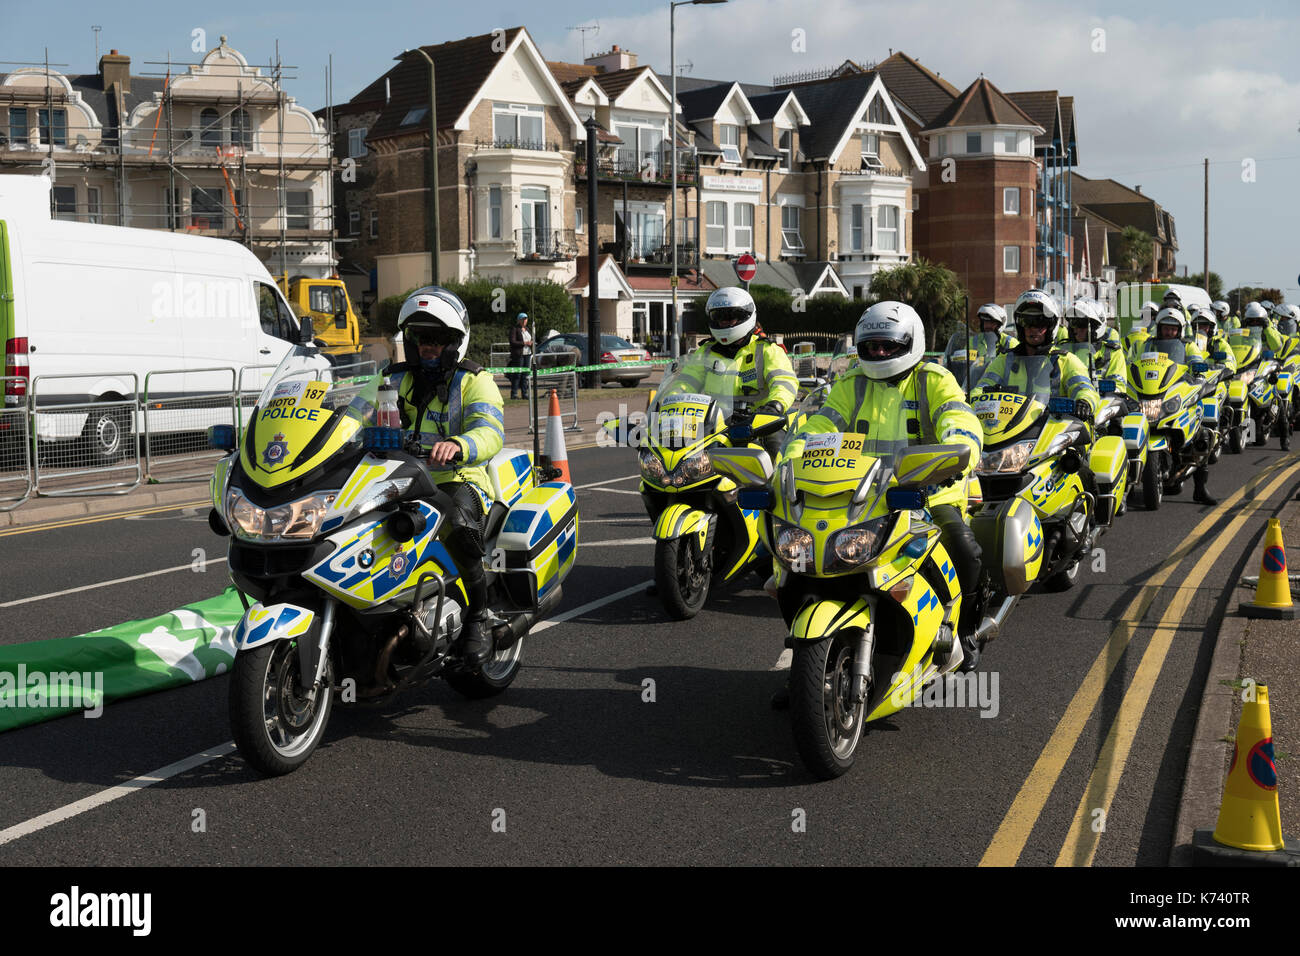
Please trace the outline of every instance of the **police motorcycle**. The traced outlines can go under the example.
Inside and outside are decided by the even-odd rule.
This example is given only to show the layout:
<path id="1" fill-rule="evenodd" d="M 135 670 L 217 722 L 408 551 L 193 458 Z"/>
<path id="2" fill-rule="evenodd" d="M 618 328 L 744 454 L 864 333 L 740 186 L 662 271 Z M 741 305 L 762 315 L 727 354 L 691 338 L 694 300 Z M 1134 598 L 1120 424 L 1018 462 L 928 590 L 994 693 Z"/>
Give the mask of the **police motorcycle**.
<path id="1" fill-rule="evenodd" d="M 562 482 L 537 482 L 530 453 L 506 448 L 489 461 L 492 499 L 485 525 L 490 628 L 495 642 L 494 655 L 478 670 L 464 666 L 457 645 L 469 603 L 454 560 L 442 539 L 451 502 L 429 477 L 426 448 L 376 413 L 382 380 L 374 364 L 306 343 L 295 346 L 275 369 L 238 439 L 231 425 L 211 428 L 210 443 L 232 453 L 218 462 L 211 484 L 211 528 L 230 539 L 228 565 L 246 610 L 233 635 L 236 650 L 228 704 L 234 740 L 249 764 L 266 776 L 288 773 L 306 761 L 322 739 L 334 699 L 379 701 L 439 676 L 466 698 L 486 698 L 506 691 L 521 669 L 524 634 L 555 609 L 576 556 L 578 512 L 573 486 Z"/>
<path id="2" fill-rule="evenodd" d="M 1227 341 L 1237 357 L 1237 374 L 1229 386 L 1229 402 L 1238 412 L 1238 420 L 1243 427 L 1230 437 L 1229 450 L 1239 454 L 1250 439 L 1257 446 L 1264 445 L 1278 423 L 1282 404 L 1281 391 L 1284 386 L 1289 398 L 1291 375 L 1279 369 L 1279 364 L 1272 351 L 1264 345 L 1261 327 L 1248 326 L 1231 331 Z"/>
<path id="3" fill-rule="evenodd" d="M 758 511 L 738 505 L 736 483 L 713 468 L 713 454 L 737 442 L 743 447 L 781 430 L 786 424 L 786 416 L 754 415 L 749 403 L 735 396 L 742 371 L 735 359 L 691 353 L 672 366 L 650 404 L 646 416 L 605 422 L 603 427 L 619 441 L 638 448 L 642 501 L 653 524 L 655 585 L 666 611 L 677 620 L 693 618 L 702 608 L 712 587 L 736 580 L 748 570 L 768 576 L 768 555 L 760 540 Z"/>
<path id="4" fill-rule="evenodd" d="M 1087 368 L 1101 398 L 1101 407 L 1095 412 L 1094 425 L 1097 435 L 1122 438 L 1125 447 L 1126 467 L 1125 489 L 1122 495 L 1117 496 L 1115 504 L 1116 516 L 1124 513 L 1128 497 L 1139 484 L 1148 459 L 1149 429 L 1146 418 L 1139 412 L 1130 412 L 1126 396 L 1126 379 L 1117 380 L 1102 374 L 1104 358 L 1094 344 L 1068 341 L 1059 343 L 1057 347 L 1076 355 Z"/>
<path id="5" fill-rule="evenodd" d="M 1128 357 L 1127 394 L 1131 408 L 1143 415 L 1150 429 L 1148 461 L 1142 475 L 1143 505 L 1150 510 L 1158 509 L 1164 494 L 1179 494 L 1185 480 L 1200 467 L 1207 465 L 1220 440 L 1219 412 L 1226 390 L 1218 377 L 1222 369 L 1212 369 L 1206 362 L 1192 361 L 1189 368 L 1185 342 L 1179 338 L 1165 339 L 1151 338 L 1136 344 Z"/>
<path id="6" fill-rule="evenodd" d="M 1300 389 L 1297 385 L 1297 380 L 1300 376 L 1300 321 L 1297 317 L 1297 306 L 1290 306 L 1288 316 L 1279 319 L 1277 325 L 1279 333 L 1282 337 L 1282 346 L 1275 357 L 1279 364 L 1279 390 L 1281 392 L 1284 380 L 1289 401 L 1285 405 L 1290 418 L 1292 432 L 1300 425 Z"/>
<path id="7" fill-rule="evenodd" d="M 1128 457 L 1124 439 L 1110 434 L 1091 440 L 1090 427 L 1092 411 L 1079 408 L 1074 399 L 1051 396 L 1052 355 L 1017 356 L 1032 383 L 1026 393 L 999 389 L 981 390 L 972 395 L 971 407 L 983 427 L 983 453 L 976 470 L 982 498 L 971 502 L 972 526 L 978 540 L 980 515 L 1020 498 L 1028 504 L 1043 529 L 1042 567 L 1037 576 L 1048 591 L 1063 591 L 1077 582 L 1081 560 L 1088 554 L 1101 530 L 1111 525 L 1128 490 Z"/>
<path id="8" fill-rule="evenodd" d="M 880 456 L 864 453 L 864 436 L 856 432 L 795 436 L 787 439 L 774 468 L 765 450 L 750 448 L 720 449 L 713 453 L 713 467 L 740 486 L 740 506 L 761 510 L 763 540 L 775 556 L 776 597 L 789 634 L 785 645 L 791 649 L 790 710 L 795 746 L 808 769 L 821 779 L 833 779 L 851 768 L 865 725 L 897 712 L 911 703 L 932 680 L 957 670 L 965 656 L 956 634 L 962 598 L 957 569 L 941 543 L 939 528 L 926 508 L 929 491 L 962 475 L 973 451 L 966 444 L 904 445 Z M 985 530 L 998 532 L 997 548 L 986 550 L 985 570 L 1001 593 L 1019 596 L 1035 577 L 1041 554 L 1042 531 L 1033 515 L 1008 507 Z"/>

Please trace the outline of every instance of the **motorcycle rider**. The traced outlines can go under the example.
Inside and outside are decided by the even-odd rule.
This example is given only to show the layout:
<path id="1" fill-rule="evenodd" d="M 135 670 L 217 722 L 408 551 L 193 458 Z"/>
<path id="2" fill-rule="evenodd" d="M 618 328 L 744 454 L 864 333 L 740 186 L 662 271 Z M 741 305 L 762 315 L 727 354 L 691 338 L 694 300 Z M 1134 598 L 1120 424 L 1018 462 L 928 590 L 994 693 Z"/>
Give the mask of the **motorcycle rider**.
<path id="1" fill-rule="evenodd" d="M 1078 300 L 1066 309 L 1066 320 L 1071 338 L 1060 347 L 1080 358 L 1081 363 L 1086 362 L 1094 382 L 1106 379 L 1121 383 L 1126 381 L 1126 364 L 1116 335 L 1113 341 L 1108 333 L 1113 332 L 1107 326 L 1095 304 L 1088 300 Z"/>
<path id="2" fill-rule="evenodd" d="M 922 360 L 926 333 L 919 315 L 909 304 L 885 300 L 868 308 L 857 323 L 854 336 L 860 364 L 836 382 L 820 410 L 800 426 L 794 437 L 829 432 L 856 432 L 864 435 L 863 453 L 891 457 L 912 444 L 954 443 L 967 445 L 973 450 L 969 466 L 963 476 L 930 496 L 928 507 L 941 532 L 941 539 L 957 569 L 963 599 L 958 634 L 964 654 L 962 670 L 974 669 L 981 653 L 974 637 L 985 610 L 979 606 L 980 548 L 965 518 L 966 484 L 982 452 L 982 429 L 954 375 L 940 365 Z"/>
<path id="3" fill-rule="evenodd" d="M 1121 345 L 1124 354 L 1132 354 L 1137 343 L 1150 337 L 1153 333 L 1152 327 L 1159 309 L 1153 301 L 1148 300 L 1142 307 L 1128 334 L 1123 337 Z"/>
<path id="4" fill-rule="evenodd" d="M 1224 300 L 1215 300 L 1210 307 L 1215 314 L 1218 321 L 1218 325 L 1221 332 L 1226 333 L 1241 326 L 1240 319 L 1232 315 L 1230 304 Z"/>
<path id="5" fill-rule="evenodd" d="M 1173 349 L 1165 353 L 1187 366 L 1191 361 L 1208 361 L 1208 357 L 1194 341 L 1188 342 L 1188 325 L 1185 313 L 1181 306 L 1163 308 L 1157 316 L 1155 338 L 1145 346 L 1146 350 L 1158 349 L 1158 343 L 1180 342 L 1183 346 L 1182 350 Z M 1219 502 L 1207 492 L 1208 463 L 1203 461 L 1193 473 L 1194 487 L 1193 501 L 1208 505 L 1215 505 Z M 1201 380 L 1189 371 L 1189 376 L 1193 382 Z M 1180 350 L 1183 357 L 1177 357 Z"/>
<path id="6" fill-rule="evenodd" d="M 390 369 L 397 374 L 398 402 L 403 428 L 414 431 L 426 445 L 432 440 L 428 461 L 433 482 L 451 497 L 454 506 L 447 516 L 451 528 L 445 542 L 456 563 L 469 598 L 461 643 L 464 660 L 472 668 L 480 667 L 493 653 L 493 638 L 486 627 L 488 595 L 482 560 L 485 552 L 484 519 L 492 501 L 491 482 L 485 466 L 504 446 L 503 400 L 492 376 L 475 363 L 461 358 L 469 346 L 468 312 L 461 299 L 445 289 L 429 285 L 410 295 L 399 310 L 398 325 L 404 340 L 405 362 Z M 451 462 L 459 453 L 461 461 Z"/>
<path id="7" fill-rule="evenodd" d="M 798 381 L 786 352 L 772 341 L 756 334 L 757 312 L 753 298 L 747 291 L 738 287 L 724 287 L 711 294 L 705 308 L 711 337 L 692 352 L 691 359 L 702 367 L 713 356 L 719 356 L 740 369 L 739 388 L 732 398 L 745 400 L 751 405 L 753 414 L 784 415 L 794 402 L 798 389 Z M 762 443 L 774 460 L 782 444 L 782 435 L 778 433 L 764 438 Z M 695 385 L 702 393 L 711 394 L 708 381 L 700 381 Z M 689 380 L 693 370 L 688 367 L 682 378 Z"/>
<path id="8" fill-rule="evenodd" d="M 1261 302 L 1252 302 L 1246 308 L 1243 323 L 1243 328 L 1260 328 L 1260 338 L 1263 348 L 1273 351 L 1275 355 L 1281 350 L 1282 343 L 1280 334 L 1272 327 L 1269 316 L 1269 312 Z"/>
<path id="9" fill-rule="evenodd" d="M 1219 331 L 1219 321 L 1215 311 L 1203 308 L 1198 310 L 1193 322 L 1196 345 L 1207 355 L 1212 363 L 1224 366 L 1227 377 L 1236 373 L 1236 356 L 1228 344 L 1226 336 Z M 1223 360 L 1216 357 L 1220 354 L 1224 354 Z"/>

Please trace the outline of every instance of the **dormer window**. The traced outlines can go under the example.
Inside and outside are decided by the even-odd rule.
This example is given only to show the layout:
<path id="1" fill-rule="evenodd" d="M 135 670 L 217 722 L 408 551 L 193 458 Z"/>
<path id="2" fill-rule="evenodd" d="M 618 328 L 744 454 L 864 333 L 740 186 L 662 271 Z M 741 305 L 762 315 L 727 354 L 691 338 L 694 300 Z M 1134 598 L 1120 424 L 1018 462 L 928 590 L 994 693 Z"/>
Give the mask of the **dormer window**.
<path id="1" fill-rule="evenodd" d="M 785 130 L 780 133 L 778 143 L 778 148 L 781 155 L 779 166 L 782 170 L 788 170 L 792 168 L 793 143 L 793 131 L 789 130 Z"/>
<path id="2" fill-rule="evenodd" d="M 724 164 L 740 165 L 741 159 L 739 150 L 740 140 L 740 127 L 733 125 L 719 125 L 719 145 L 722 150 Z"/>

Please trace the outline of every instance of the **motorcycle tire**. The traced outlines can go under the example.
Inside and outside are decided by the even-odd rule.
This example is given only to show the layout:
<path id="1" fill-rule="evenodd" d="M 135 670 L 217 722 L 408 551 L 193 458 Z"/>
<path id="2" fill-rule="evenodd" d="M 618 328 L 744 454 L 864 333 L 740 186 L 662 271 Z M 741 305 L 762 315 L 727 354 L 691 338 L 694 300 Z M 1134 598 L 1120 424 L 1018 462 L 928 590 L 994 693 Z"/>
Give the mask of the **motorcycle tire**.
<path id="1" fill-rule="evenodd" d="M 1071 589 L 1078 580 L 1082 557 L 1075 559 L 1064 569 L 1046 578 L 1043 585 L 1044 590 L 1051 592 L 1062 592 Z"/>
<path id="2" fill-rule="evenodd" d="M 486 661 L 480 670 L 473 672 L 457 669 L 448 670 L 443 675 L 448 684 L 459 694 L 471 700 L 486 699 L 501 694 L 512 684 L 522 667 L 522 648 L 525 638 L 521 637 L 515 643 L 503 651 L 499 651 Z"/>
<path id="3" fill-rule="evenodd" d="M 298 768 L 310 757 L 323 737 L 333 702 L 333 663 L 327 659 L 322 689 L 312 705 L 302 695 L 299 680 L 299 656 L 296 646 L 288 640 L 277 640 L 267 645 L 239 653 L 235 659 L 230 686 L 229 711 L 232 735 L 240 753 L 252 767 L 264 776 L 284 775 Z"/>
<path id="4" fill-rule="evenodd" d="M 666 611 L 676 620 L 686 620 L 694 617 L 703 606 L 707 598 L 711 582 L 711 575 L 702 560 L 697 563 L 689 539 L 657 540 L 655 551 L 655 583 Z"/>
<path id="5" fill-rule="evenodd" d="M 853 632 L 839 632 L 831 637 L 813 642 L 797 642 L 793 650 L 790 680 L 790 710 L 792 729 L 797 750 L 806 767 L 819 779 L 828 780 L 839 777 L 852 767 L 865 720 L 865 703 L 854 707 L 845 700 L 850 690 L 852 662 L 858 638 Z"/>
<path id="6" fill-rule="evenodd" d="M 1228 437 L 1228 445 L 1229 451 L 1233 454 L 1241 454 L 1244 450 L 1244 437 L 1243 426 L 1238 425 L 1230 429 Z"/>
<path id="7" fill-rule="evenodd" d="M 1163 491 L 1156 458 L 1153 454 L 1147 460 L 1143 467 L 1141 484 L 1144 510 L 1155 511 L 1159 509 L 1163 498 Z"/>
<path id="8" fill-rule="evenodd" d="M 1257 426 L 1253 445 L 1258 447 L 1266 445 L 1268 440 L 1272 433 L 1273 429 L 1272 425 L 1266 428 Z"/>

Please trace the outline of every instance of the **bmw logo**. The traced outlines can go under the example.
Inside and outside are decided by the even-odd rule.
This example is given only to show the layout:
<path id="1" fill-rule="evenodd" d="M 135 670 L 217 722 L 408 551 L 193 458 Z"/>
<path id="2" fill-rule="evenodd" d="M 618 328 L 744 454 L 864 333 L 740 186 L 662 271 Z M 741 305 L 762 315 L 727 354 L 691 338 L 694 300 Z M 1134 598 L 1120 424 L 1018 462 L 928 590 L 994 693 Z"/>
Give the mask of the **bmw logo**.
<path id="1" fill-rule="evenodd" d="M 821 520 L 817 522 L 816 527 L 818 531 L 825 531 L 828 527 L 828 522 L 825 520 Z"/>
<path id="2" fill-rule="evenodd" d="M 361 568 L 368 569 L 373 565 L 375 556 L 373 549 L 364 549 L 358 556 L 358 563 Z"/>

